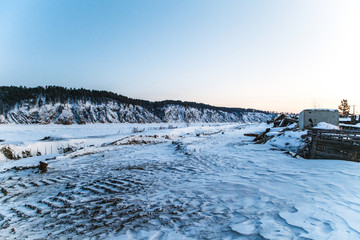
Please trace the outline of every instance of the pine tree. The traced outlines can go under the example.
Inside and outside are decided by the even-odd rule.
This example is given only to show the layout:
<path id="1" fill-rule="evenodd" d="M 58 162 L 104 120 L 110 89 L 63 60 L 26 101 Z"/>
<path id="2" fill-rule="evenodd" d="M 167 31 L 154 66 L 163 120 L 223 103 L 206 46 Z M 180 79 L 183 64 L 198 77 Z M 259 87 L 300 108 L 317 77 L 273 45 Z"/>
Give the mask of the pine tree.
<path id="1" fill-rule="evenodd" d="M 340 111 L 341 115 L 345 117 L 349 116 L 350 112 L 350 105 L 349 105 L 347 100 L 345 99 L 344 98 L 341 102 L 341 103 L 338 107 L 338 108 Z"/>

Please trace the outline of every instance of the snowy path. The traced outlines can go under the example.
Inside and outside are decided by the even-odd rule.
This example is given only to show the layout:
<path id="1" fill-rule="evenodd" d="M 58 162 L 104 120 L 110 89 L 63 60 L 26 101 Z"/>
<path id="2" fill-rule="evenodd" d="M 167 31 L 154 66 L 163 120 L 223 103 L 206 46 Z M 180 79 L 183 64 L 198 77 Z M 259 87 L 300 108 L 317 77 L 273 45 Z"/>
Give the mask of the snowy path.
<path id="1" fill-rule="evenodd" d="M 1 186 L 7 193 L 0 193 L 0 237 L 7 239 L 23 238 L 38 239 L 46 238 L 101 239 L 140 239 L 144 238 L 163 239 L 360 239 L 360 165 L 354 162 L 294 159 L 279 151 L 272 151 L 270 145 L 256 145 L 251 142 L 251 138 L 242 136 L 246 133 L 261 129 L 266 126 L 250 126 L 245 129 L 238 129 L 238 126 L 226 126 L 222 125 L 205 128 L 199 126 L 181 129 L 168 129 L 160 131 L 158 144 L 128 145 L 98 145 L 49 161 L 50 169 L 46 174 L 35 173 L 33 169 L 16 171 L 12 170 L 0 173 Z M 202 132 L 218 134 L 195 136 Z M 99 139 L 102 143 L 109 142 L 107 138 Z M 142 134 L 154 134 L 153 130 Z"/>

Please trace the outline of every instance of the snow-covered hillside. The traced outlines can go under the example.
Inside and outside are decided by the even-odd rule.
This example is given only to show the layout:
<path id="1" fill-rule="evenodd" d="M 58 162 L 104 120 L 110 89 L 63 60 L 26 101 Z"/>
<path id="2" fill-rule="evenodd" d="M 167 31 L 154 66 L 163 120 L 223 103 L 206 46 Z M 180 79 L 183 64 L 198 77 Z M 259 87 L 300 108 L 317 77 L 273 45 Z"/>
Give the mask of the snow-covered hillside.
<path id="1" fill-rule="evenodd" d="M 101 104 L 96 104 L 89 101 L 77 101 L 75 102 L 47 104 L 39 106 L 38 104 L 32 105 L 27 103 L 17 104 L 10 110 L 0 116 L 0 123 L 32 124 L 36 123 L 43 124 L 55 123 L 56 124 L 74 124 L 97 123 L 152 123 L 169 122 L 173 123 L 178 122 L 238 122 L 244 123 L 257 122 L 263 122 L 270 119 L 270 115 L 259 112 L 234 112 L 183 106 L 179 105 L 169 104 L 153 111 L 151 111 L 139 105 L 125 104 L 120 104 L 111 100 Z"/>

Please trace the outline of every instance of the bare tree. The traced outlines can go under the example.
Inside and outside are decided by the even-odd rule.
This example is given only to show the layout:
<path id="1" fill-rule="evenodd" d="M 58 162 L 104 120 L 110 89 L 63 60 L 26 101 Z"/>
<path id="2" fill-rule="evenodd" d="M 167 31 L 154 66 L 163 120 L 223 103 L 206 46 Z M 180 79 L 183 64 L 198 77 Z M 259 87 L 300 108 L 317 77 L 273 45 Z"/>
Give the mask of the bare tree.
<path id="1" fill-rule="evenodd" d="M 319 102 L 315 99 L 314 98 L 312 104 L 314 109 L 319 108 L 320 108 L 320 106 Z"/>

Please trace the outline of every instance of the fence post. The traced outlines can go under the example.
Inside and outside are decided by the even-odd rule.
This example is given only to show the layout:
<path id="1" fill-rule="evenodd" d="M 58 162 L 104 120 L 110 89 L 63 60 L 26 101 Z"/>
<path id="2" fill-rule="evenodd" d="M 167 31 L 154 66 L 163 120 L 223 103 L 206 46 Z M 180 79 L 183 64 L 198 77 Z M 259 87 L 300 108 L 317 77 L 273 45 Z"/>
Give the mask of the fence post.
<path id="1" fill-rule="evenodd" d="M 313 136 L 312 139 L 312 144 L 311 148 L 310 157 L 312 159 L 314 159 L 316 155 L 317 141 L 315 136 Z"/>

